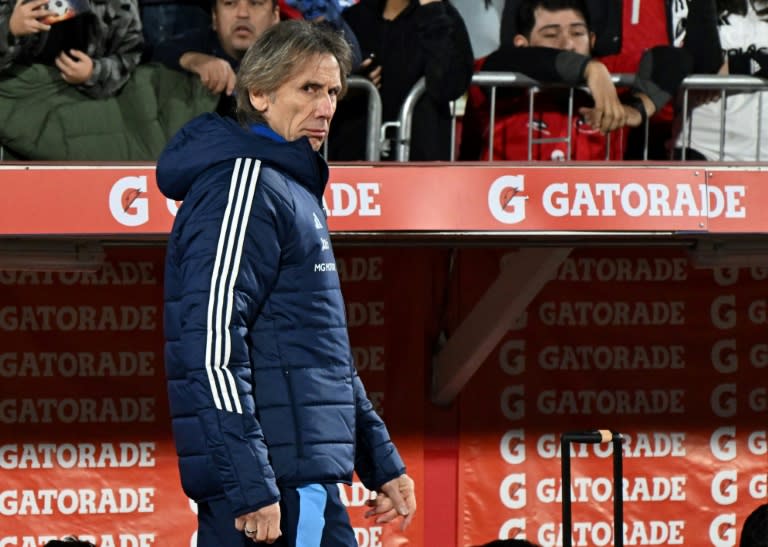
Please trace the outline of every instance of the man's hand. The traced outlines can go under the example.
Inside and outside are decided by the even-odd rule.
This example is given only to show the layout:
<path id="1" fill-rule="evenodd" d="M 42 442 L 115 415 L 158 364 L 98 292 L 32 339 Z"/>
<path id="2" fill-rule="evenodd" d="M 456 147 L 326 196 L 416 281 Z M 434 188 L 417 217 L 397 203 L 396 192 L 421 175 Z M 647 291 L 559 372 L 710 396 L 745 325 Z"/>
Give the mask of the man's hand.
<path id="1" fill-rule="evenodd" d="M 198 74 L 203 85 L 216 95 L 225 91 L 227 95 L 231 95 L 235 86 L 236 76 L 230 64 L 226 60 L 213 56 L 196 52 L 187 52 L 182 55 L 179 61 L 181 67 L 190 72 Z"/>
<path id="2" fill-rule="evenodd" d="M 720 90 L 714 89 L 702 89 L 698 90 L 689 90 L 689 108 L 693 108 L 718 101 L 722 98 L 722 94 Z M 726 75 L 730 74 L 728 60 L 719 68 L 717 75 Z"/>
<path id="3" fill-rule="evenodd" d="M 21 0 L 17 0 L 9 20 L 9 29 L 12 35 L 19 37 L 50 30 L 50 26 L 40 21 L 41 18 L 55 14 L 47 8 L 48 0 L 32 0 L 26 3 Z"/>
<path id="4" fill-rule="evenodd" d="M 236 529 L 245 533 L 246 537 L 256 543 L 260 542 L 270 544 L 274 543 L 281 535 L 280 525 L 281 515 L 279 503 L 275 503 L 264 507 L 256 511 L 241 516 L 235 519 L 235 525 Z"/>
<path id="5" fill-rule="evenodd" d="M 381 65 L 377 66 L 372 70 L 368 71 L 367 70 L 374 62 L 373 58 L 368 57 L 359 66 L 362 71 L 367 71 L 366 77 L 373 83 L 376 88 L 381 88 L 381 77 L 382 69 Z"/>
<path id="6" fill-rule="evenodd" d="M 612 81 L 610 73 L 603 63 L 595 60 L 590 60 L 585 68 L 584 75 L 587 85 L 591 92 L 595 104 L 594 108 L 580 108 L 579 112 L 593 128 L 598 130 L 603 134 L 626 125 L 626 112 L 618 97 L 615 86 Z"/>
<path id="7" fill-rule="evenodd" d="M 62 52 L 55 60 L 56 67 L 60 70 L 62 78 L 68 83 L 74 85 L 82 84 L 89 80 L 93 73 L 93 60 L 85 53 L 79 50 L 72 49 L 67 52 Z"/>
<path id="8" fill-rule="evenodd" d="M 406 473 L 380 486 L 380 491 L 374 499 L 368 501 L 367 505 L 372 508 L 366 512 L 365 518 L 374 517 L 377 524 L 390 522 L 399 516 L 403 517 L 400 530 L 404 531 L 410 524 L 417 508 L 414 486 L 414 482 Z"/>
<path id="9" fill-rule="evenodd" d="M 633 106 L 623 105 L 626 115 L 626 125 L 630 127 L 639 127 L 643 122 L 643 115 Z M 647 95 L 641 93 L 641 94 L 634 95 L 641 101 L 645 112 L 645 116 L 649 118 L 655 114 L 655 106 L 651 100 Z"/>

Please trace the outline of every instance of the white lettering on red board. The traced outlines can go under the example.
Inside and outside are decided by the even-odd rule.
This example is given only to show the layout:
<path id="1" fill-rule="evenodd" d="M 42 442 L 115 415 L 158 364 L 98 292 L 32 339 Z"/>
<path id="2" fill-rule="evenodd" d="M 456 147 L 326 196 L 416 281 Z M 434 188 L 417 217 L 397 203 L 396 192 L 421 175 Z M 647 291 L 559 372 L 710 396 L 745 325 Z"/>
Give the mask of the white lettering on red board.
<path id="1" fill-rule="evenodd" d="M 117 443 L 105 442 L 103 443 L 29 443 L 0 445 L 0 469 L 6 470 L 21 469 L 70 469 L 154 467 L 156 463 L 155 456 L 156 442 L 123 442 Z"/>
<path id="2" fill-rule="evenodd" d="M 152 533 L 128 533 L 92 535 L 87 533 L 78 535 L 78 539 L 90 542 L 101 547 L 149 547 L 155 544 L 156 538 L 156 534 Z M 14 536 L 0 537 L 0 547 L 42 547 L 52 540 L 62 540 L 66 538 L 62 537 L 47 535 L 41 536 Z"/>
<path id="3" fill-rule="evenodd" d="M 120 261 L 118 262 L 105 262 L 99 270 L 94 272 L 81 272 L 73 271 L 69 272 L 39 271 L 0 271 L 0 285 L 31 286 L 45 286 L 57 284 L 68 286 L 121 286 L 158 285 L 158 278 L 155 272 L 156 263 L 149 261 Z"/>
<path id="4" fill-rule="evenodd" d="M 64 306 L 40 305 L 38 306 L 8 306 L 0 307 L 0 331 L 12 332 L 17 331 L 58 331 L 62 332 L 81 331 L 154 331 L 157 327 L 158 307 L 153 305 L 135 306 L 130 305 L 112 306 Z"/>
<path id="5" fill-rule="evenodd" d="M 76 377 L 108 377 L 155 376 L 155 352 L 149 351 L 125 352 L 117 352 L 8 352 L 0 353 L 0 378 L 45 377 L 69 378 Z"/>
<path id="6" fill-rule="evenodd" d="M 635 433 L 622 433 L 622 454 L 625 459 L 640 459 L 657 458 L 686 457 L 685 439 L 686 435 L 684 432 L 639 432 Z M 610 458 L 613 453 L 612 444 L 592 444 L 576 443 L 571 445 L 571 458 L 588 458 L 594 456 L 601 458 Z M 544 459 L 559 459 L 561 455 L 561 446 L 558 434 L 545 434 L 540 436 L 537 442 L 537 455 Z"/>
<path id="7" fill-rule="evenodd" d="M 25 424 L 48 423 L 70 424 L 101 423 L 153 423 L 156 419 L 155 410 L 156 402 L 154 397 L 128 397 L 106 398 L 48 398 L 0 399 L 0 424 Z"/>
<path id="8" fill-rule="evenodd" d="M 642 415 L 683 414 L 685 410 L 684 398 L 686 390 L 680 389 L 632 389 L 592 390 L 544 389 L 537 395 L 536 404 L 538 412 L 543 415 Z"/>
<path id="9" fill-rule="evenodd" d="M 564 371 L 611 370 L 615 371 L 626 370 L 644 370 L 681 369 L 685 368 L 685 361 L 684 357 L 685 349 L 684 345 L 654 345 L 648 346 L 630 345 L 610 345 L 546 346 L 538 353 L 538 364 L 541 369 L 553 371 Z"/>
<path id="10" fill-rule="evenodd" d="M 682 282 L 688 280 L 688 261 L 686 257 L 672 258 L 619 257 L 615 258 L 568 257 L 559 268 L 556 279 L 560 281 L 603 282 L 619 282 L 623 283 L 632 282 Z"/>
<path id="11" fill-rule="evenodd" d="M 718 417 L 731 417 L 737 415 L 738 405 L 738 392 L 737 385 L 732 383 L 717 385 L 712 391 L 710 398 L 711 409 Z M 746 410 L 750 410 L 757 414 L 763 415 L 768 409 L 768 388 L 764 387 L 757 387 L 749 389 L 745 385 L 742 391 L 742 395 L 747 388 L 746 406 Z"/>
<path id="12" fill-rule="evenodd" d="M 654 476 L 650 477 L 638 476 L 622 479 L 622 494 L 624 502 L 686 501 L 685 487 L 687 477 L 683 475 L 668 476 Z M 571 485 L 571 501 L 579 503 L 597 502 L 602 503 L 613 499 L 614 489 L 612 477 L 590 477 L 581 476 L 572 478 Z M 546 477 L 539 480 L 536 487 L 537 500 L 544 503 L 562 503 L 562 494 L 563 486 L 560 478 Z"/>
<path id="13" fill-rule="evenodd" d="M 746 187 L 742 185 L 727 185 L 721 188 L 704 184 L 677 183 L 673 184 L 654 183 L 584 182 L 556 182 L 546 186 L 542 193 L 542 210 L 551 217 L 615 217 L 622 215 L 631 217 L 672 218 L 746 218 L 746 208 L 742 202 L 746 195 Z M 488 204 L 491 214 L 500 222 L 507 224 L 516 224 L 526 219 L 525 175 L 504 175 L 491 183 L 488 193 Z"/>
<path id="14" fill-rule="evenodd" d="M 685 324 L 685 301 L 654 301 L 650 302 L 630 301 L 544 301 L 539 308 L 539 318 L 544 325 L 551 326 L 588 326 L 592 325 L 603 326 L 681 326 Z"/>
<path id="15" fill-rule="evenodd" d="M 378 199 L 380 192 L 380 183 L 374 182 L 361 182 L 352 184 L 343 182 L 330 182 L 322 202 L 328 216 L 339 217 L 344 217 L 356 215 L 361 217 L 382 216 L 382 209 Z M 113 184 L 109 194 L 109 208 L 113 218 L 121 225 L 131 227 L 141 226 L 149 222 L 150 218 L 149 200 L 146 196 L 148 187 L 146 175 L 122 177 Z M 178 202 L 166 198 L 166 207 L 171 216 L 175 216 L 179 207 Z"/>
<path id="16" fill-rule="evenodd" d="M 624 545 L 638 545 L 642 546 L 663 545 L 684 545 L 684 539 L 685 520 L 653 520 L 649 521 L 633 520 L 624 526 Z M 572 522 L 572 546 L 577 547 L 600 547 L 613 545 L 613 524 L 607 521 L 591 522 L 579 522 Z M 563 545 L 563 532 L 561 523 L 549 522 L 541 525 L 538 531 L 536 541 L 543 547 L 554 547 L 558 545 Z"/>
<path id="17" fill-rule="evenodd" d="M 47 489 L 33 490 L 8 490 L 0 491 L 0 515 L 7 516 L 43 515 L 104 514 L 147 513 L 154 511 L 153 497 L 156 489 L 149 487 L 122 487 L 117 489 L 109 488 L 96 489 L 82 488 Z"/>

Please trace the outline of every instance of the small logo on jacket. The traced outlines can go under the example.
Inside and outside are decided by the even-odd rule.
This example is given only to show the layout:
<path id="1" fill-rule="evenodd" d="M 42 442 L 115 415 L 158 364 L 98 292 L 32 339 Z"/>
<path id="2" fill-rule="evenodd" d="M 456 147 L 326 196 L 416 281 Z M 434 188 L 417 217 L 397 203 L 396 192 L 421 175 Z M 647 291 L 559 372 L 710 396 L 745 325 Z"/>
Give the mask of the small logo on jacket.
<path id="1" fill-rule="evenodd" d="M 312 213 L 315 227 L 317 230 L 323 229 L 323 225 L 317 215 L 314 212 Z"/>
<path id="2" fill-rule="evenodd" d="M 321 243 L 321 251 L 331 250 L 330 249 L 330 247 L 329 240 L 325 238 L 321 237 L 320 239 Z"/>

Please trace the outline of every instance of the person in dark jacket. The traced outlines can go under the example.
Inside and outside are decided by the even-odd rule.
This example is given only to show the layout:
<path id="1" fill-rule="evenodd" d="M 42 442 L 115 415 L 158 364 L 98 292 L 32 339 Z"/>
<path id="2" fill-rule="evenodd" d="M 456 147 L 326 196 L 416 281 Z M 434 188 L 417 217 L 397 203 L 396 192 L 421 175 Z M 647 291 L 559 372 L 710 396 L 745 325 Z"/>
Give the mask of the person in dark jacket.
<path id="1" fill-rule="evenodd" d="M 622 159 L 624 144 L 623 127 L 639 127 L 646 117 L 655 113 L 656 104 L 639 88 L 620 97 L 608 68 L 600 61 L 590 56 L 596 39 L 584 0 L 521 0 L 516 15 L 518 33 L 512 42 L 491 53 L 482 63 L 482 71 L 518 72 L 539 81 L 564 83 L 572 87 L 586 84 L 592 96 L 585 97 L 582 91 L 576 89 L 575 102 L 579 118 L 570 125 L 567 94 L 563 89 L 544 89 L 537 99 L 535 109 L 536 126 L 545 130 L 548 137 L 563 138 L 571 134 L 571 142 L 541 143 L 532 146 L 532 159 L 560 159 L 597 160 L 606 158 L 606 140 L 596 135 L 612 133 L 609 158 Z M 528 123 L 528 98 L 522 89 L 500 88 L 497 96 L 504 100 L 496 104 L 496 146 L 501 149 L 492 156 L 499 160 L 527 160 Z M 460 159 L 481 159 L 481 152 L 488 142 L 488 90 L 472 87 L 464 119 Z"/>
<path id="2" fill-rule="evenodd" d="M 417 105 L 414 113 L 410 154 L 410 160 L 446 160 L 450 158 L 450 102 L 462 96 L 471 82 L 474 58 L 466 28 L 460 14 L 448 0 L 363 0 L 343 11 L 342 15 L 358 38 L 364 59 L 373 54 L 374 63 L 365 68 L 373 70 L 380 66 L 380 92 L 383 110 L 382 117 L 385 122 L 397 120 L 402 103 L 418 80 L 424 76 L 426 83 L 426 94 Z M 341 104 L 329 145 L 329 158 L 336 160 L 359 160 L 365 157 L 365 128 L 367 108 L 367 97 L 350 97 Z"/>
<path id="3" fill-rule="evenodd" d="M 180 34 L 196 28 L 209 28 L 211 25 L 210 0 L 138 0 L 144 39 L 144 49 L 143 62 L 151 58 L 152 49 L 160 43 Z"/>
<path id="4" fill-rule="evenodd" d="M 654 107 L 645 113 L 650 118 L 648 159 L 670 159 L 664 144 L 671 135 L 674 115 L 673 101 L 684 78 L 691 74 L 715 73 L 720 68 L 718 35 L 713 26 L 702 22 L 714 21 L 716 15 L 696 4 L 695 0 L 586 0 L 591 26 L 596 36 L 591 55 L 604 63 L 611 73 L 636 73 L 638 89 L 651 99 Z M 518 25 L 517 13 L 523 0 L 507 0 L 504 5 L 500 33 L 502 48 L 513 47 Z M 643 159 L 645 130 L 641 127 L 630 131 L 628 152 L 624 159 Z M 565 66 L 561 58 L 557 66 Z M 560 81 L 553 78 L 547 81 Z"/>
<path id="5" fill-rule="evenodd" d="M 204 85 L 213 93 L 231 95 L 235 84 L 235 73 L 239 63 L 246 51 L 264 31 L 279 22 L 279 8 L 277 0 L 213 0 L 211 6 L 212 27 L 193 29 L 158 44 L 153 51 L 152 60 L 160 62 L 173 69 L 197 74 Z"/>
<path id="6" fill-rule="evenodd" d="M 91 99 L 115 96 L 127 82 L 140 60 L 143 46 L 142 28 L 136 0 L 89 0 L 78 3 L 81 11 L 70 17 L 58 15 L 50 9 L 47 0 L 33 0 L 26 2 L 15 0 L 0 0 L 0 74 L 6 72 L 14 65 L 44 64 L 58 69 L 63 80 Z"/>
<path id="7" fill-rule="evenodd" d="M 351 53 L 342 36 L 325 26 L 295 19 L 269 28 L 244 56 L 235 85 L 239 123 L 208 113 L 188 123 L 170 142 L 157 163 L 157 184 L 168 198 L 182 201 L 168 243 L 165 277 L 165 363 L 171 416 L 182 484 L 187 495 L 198 503 L 198 547 L 244 546 L 259 541 L 284 546 L 354 547 L 356 542 L 337 484 L 351 482 L 353 470 L 368 489 L 379 492 L 368 513 L 382 523 L 402 517 L 402 529 L 410 523 L 416 509 L 414 486 L 380 416 L 374 411 L 353 363 L 341 290 L 322 201 L 329 168 L 318 152 L 327 134 L 337 101 L 345 91 Z"/>
<path id="8" fill-rule="evenodd" d="M 212 27 L 193 29 L 158 44 L 153 50 L 152 60 L 162 63 L 172 69 L 197 74 L 204 85 L 214 94 L 222 94 L 216 111 L 222 115 L 234 115 L 234 102 L 233 93 L 238 66 L 246 51 L 264 31 L 280 21 L 280 8 L 278 0 L 211 0 Z M 353 62 L 359 62 L 359 47 L 351 31 L 345 26 L 336 26 L 329 22 L 325 22 L 334 28 L 341 30 L 353 49 Z"/>

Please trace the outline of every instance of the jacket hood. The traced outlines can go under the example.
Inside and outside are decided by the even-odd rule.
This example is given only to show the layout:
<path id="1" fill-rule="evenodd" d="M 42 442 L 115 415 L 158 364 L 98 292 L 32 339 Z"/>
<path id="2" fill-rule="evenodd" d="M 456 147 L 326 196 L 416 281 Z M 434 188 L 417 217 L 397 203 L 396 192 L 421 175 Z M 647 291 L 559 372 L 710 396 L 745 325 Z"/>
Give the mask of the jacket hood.
<path id="1" fill-rule="evenodd" d="M 156 175 L 158 187 L 167 198 L 182 201 L 201 173 L 214 165 L 241 157 L 255 158 L 291 177 L 314 193 L 320 200 L 328 179 L 328 167 L 322 156 L 313 150 L 307 138 L 303 137 L 293 142 L 279 142 L 267 137 L 253 133 L 233 120 L 209 113 L 200 116 L 189 122 L 176 133 L 164 149 L 157 162 Z"/>

